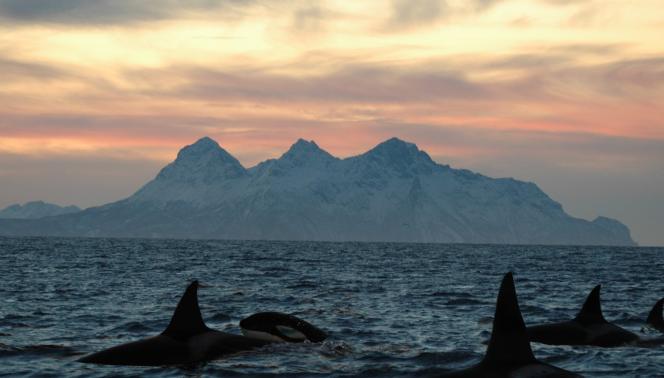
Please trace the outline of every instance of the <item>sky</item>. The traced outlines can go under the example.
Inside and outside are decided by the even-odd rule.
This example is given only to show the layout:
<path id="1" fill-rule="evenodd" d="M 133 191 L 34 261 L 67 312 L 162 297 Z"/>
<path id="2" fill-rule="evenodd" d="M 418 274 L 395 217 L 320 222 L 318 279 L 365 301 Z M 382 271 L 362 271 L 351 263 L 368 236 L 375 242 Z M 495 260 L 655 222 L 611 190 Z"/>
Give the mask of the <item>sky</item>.
<path id="1" fill-rule="evenodd" d="M 213 0 L 0 0 L 0 207 L 40 199 L 64 205 L 95 206 L 129 196 L 176 156 L 179 149 L 203 136 L 212 137 L 246 166 L 281 155 L 298 138 L 312 140 L 337 157 L 360 154 L 387 138 L 397 137 L 417 144 L 439 163 L 469 169 L 494 177 L 511 177 L 536 183 L 572 215 L 591 220 L 600 215 L 616 218 L 627 224 L 640 245 L 664 245 L 664 8 L 659 0 L 391 0 L 379 1 Z"/>

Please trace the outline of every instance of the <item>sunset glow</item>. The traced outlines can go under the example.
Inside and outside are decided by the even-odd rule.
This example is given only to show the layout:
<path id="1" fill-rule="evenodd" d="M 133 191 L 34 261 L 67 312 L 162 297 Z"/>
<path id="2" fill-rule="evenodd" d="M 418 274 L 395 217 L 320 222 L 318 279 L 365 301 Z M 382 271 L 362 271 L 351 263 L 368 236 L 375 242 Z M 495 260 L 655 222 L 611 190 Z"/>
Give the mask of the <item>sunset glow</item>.
<path id="1" fill-rule="evenodd" d="M 18 161 L 34 169 L 40 161 L 77 158 L 107 161 L 141 161 L 151 168 L 137 174 L 149 179 L 158 167 L 173 159 L 179 148 L 207 134 L 247 166 L 281 154 L 298 138 L 312 139 L 331 153 L 343 157 L 361 153 L 393 135 L 417 144 L 440 163 L 537 182 L 576 215 L 589 217 L 606 212 L 631 224 L 638 239 L 653 243 L 663 241 L 654 228 L 641 225 L 663 217 L 664 209 L 635 203 L 628 194 L 613 193 L 597 203 L 593 189 L 578 194 L 555 182 L 568 173 L 579 179 L 596 177 L 597 189 L 605 184 L 602 178 L 612 174 L 624 183 L 643 174 L 650 186 L 664 184 L 664 10 L 660 0 L 618 1 L 581 0 L 405 1 L 190 1 L 57 1 L 39 8 L 35 0 L 0 0 L 0 178 L 8 185 L 0 197 L 0 206 L 27 200 L 20 189 L 26 173 L 13 177 L 8 166 Z M 136 179 L 115 193 L 78 205 L 89 206 L 120 198 L 136 189 Z M 44 192 L 41 199 L 74 202 L 75 196 Z M 664 186 L 639 193 L 664 203 Z"/>

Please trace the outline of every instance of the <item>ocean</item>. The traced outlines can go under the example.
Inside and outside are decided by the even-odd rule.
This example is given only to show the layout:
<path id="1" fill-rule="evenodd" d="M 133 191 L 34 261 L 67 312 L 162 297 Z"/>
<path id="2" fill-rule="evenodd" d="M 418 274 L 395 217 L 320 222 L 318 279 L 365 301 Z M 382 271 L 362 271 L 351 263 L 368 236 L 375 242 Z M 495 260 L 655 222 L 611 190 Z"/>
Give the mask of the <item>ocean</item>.
<path id="1" fill-rule="evenodd" d="M 170 377 L 190 376 L 259 377 L 283 376 L 288 377 L 433 377 L 446 371 L 471 365 L 482 359 L 490 333 L 497 291 L 504 272 L 513 271 L 524 320 L 528 324 L 566 320 L 574 317 L 590 290 L 601 283 L 605 318 L 643 336 L 658 334 L 641 329 L 653 304 L 664 295 L 664 248 L 586 247 L 429 244 L 165 240 L 64 238 L 0 238 L 0 376 L 67 377 L 112 377 L 123 376 Z M 176 304 L 189 282 L 196 279 L 209 286 L 198 293 L 204 319 L 211 328 L 239 334 L 239 320 L 259 311 L 280 311 L 294 314 L 327 331 L 332 336 L 322 344 L 280 344 L 195 366 L 146 368 L 90 365 L 74 361 L 85 354 L 159 333 L 166 327 Z M 664 377 L 664 347 L 648 348 L 624 347 L 609 349 L 590 347 L 561 347 L 532 344 L 536 356 L 541 360 L 589 377 Z"/>

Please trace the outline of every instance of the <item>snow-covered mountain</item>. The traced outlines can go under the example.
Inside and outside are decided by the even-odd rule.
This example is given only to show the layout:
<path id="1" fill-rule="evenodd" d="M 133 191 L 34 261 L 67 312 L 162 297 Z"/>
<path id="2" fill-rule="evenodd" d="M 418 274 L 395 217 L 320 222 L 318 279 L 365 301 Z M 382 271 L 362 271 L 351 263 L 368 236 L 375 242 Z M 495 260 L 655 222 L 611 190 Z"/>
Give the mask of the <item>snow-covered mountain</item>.
<path id="1" fill-rule="evenodd" d="M 31 201 L 33 202 L 28 202 L 23 205 L 17 204 L 11 205 L 1 210 L 0 211 L 0 218 L 7 219 L 35 219 L 50 216 L 52 216 L 73 213 L 81 211 L 80 207 L 74 206 L 66 206 L 62 207 L 58 205 L 41 201 Z"/>
<path id="2" fill-rule="evenodd" d="M 600 217 L 592 222 L 572 217 L 565 213 L 561 205 L 550 198 L 534 184 L 508 178 L 494 179 L 466 170 L 453 169 L 435 162 L 415 145 L 395 138 L 389 139 L 364 154 L 344 159 L 335 158 L 312 142 L 299 140 L 280 158 L 267 160 L 248 170 L 210 138 L 203 138 L 179 152 L 176 160 L 162 169 L 156 177 L 127 199 L 77 213 L 25 223 L 0 221 L 0 233 L 13 234 L 248 239 L 294 240 L 446 242 L 485 243 L 572 244 L 634 245 L 627 227 L 615 220 Z"/>

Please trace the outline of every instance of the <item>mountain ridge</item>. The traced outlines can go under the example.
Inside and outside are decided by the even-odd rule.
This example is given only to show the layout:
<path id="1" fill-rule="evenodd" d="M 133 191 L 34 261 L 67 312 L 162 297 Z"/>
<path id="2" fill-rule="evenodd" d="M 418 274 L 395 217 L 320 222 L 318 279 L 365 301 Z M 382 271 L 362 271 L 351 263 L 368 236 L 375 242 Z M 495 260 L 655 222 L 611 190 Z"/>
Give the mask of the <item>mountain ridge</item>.
<path id="1" fill-rule="evenodd" d="M 10 205 L 0 210 L 0 219 L 36 219 L 49 216 L 53 216 L 77 212 L 82 210 L 78 207 L 73 205 L 65 206 L 61 206 L 39 200 L 37 201 L 32 201 L 21 204 L 16 204 Z"/>
<path id="2" fill-rule="evenodd" d="M 434 161 L 414 144 L 395 138 L 388 139 L 362 154 L 342 159 L 333 156 L 312 141 L 298 140 L 281 156 L 247 168 L 212 139 L 204 137 L 180 150 L 176 159 L 161 170 L 156 177 L 126 199 L 71 215 L 32 224 L 31 227 L 0 221 L 0 234 L 33 234 L 79 236 L 169 237 L 237 239 L 493 243 L 526 244 L 584 244 L 635 245 L 626 226 L 611 218 L 599 217 L 591 222 L 569 216 L 558 202 L 554 201 L 535 184 L 508 178 L 496 179 L 466 170 L 452 168 Z"/>

